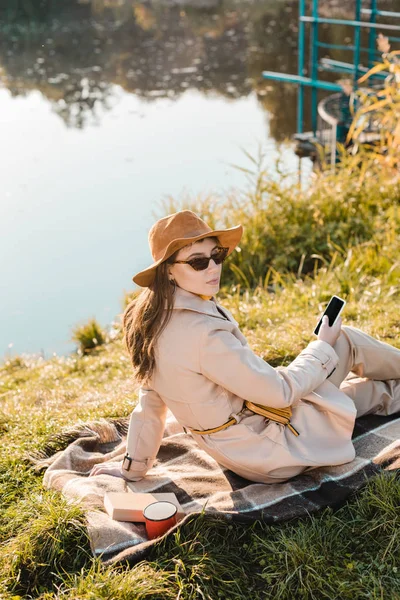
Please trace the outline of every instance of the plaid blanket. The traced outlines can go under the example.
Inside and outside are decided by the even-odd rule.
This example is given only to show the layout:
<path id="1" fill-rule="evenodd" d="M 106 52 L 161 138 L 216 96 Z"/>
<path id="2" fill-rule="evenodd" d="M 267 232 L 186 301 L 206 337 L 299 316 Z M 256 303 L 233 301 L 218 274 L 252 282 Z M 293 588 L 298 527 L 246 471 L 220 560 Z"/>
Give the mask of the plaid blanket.
<path id="1" fill-rule="evenodd" d="M 370 415 L 357 419 L 353 435 L 356 457 L 351 463 L 338 466 L 318 468 L 300 475 L 285 483 L 267 484 L 253 483 L 220 466 L 199 447 L 190 435 L 186 435 L 170 413 L 164 436 L 156 462 L 145 478 L 138 482 L 127 482 L 121 478 L 105 475 L 87 477 L 93 465 L 99 462 L 123 459 L 128 419 L 100 420 L 63 433 L 51 439 L 41 455 L 31 456 L 36 469 L 45 469 L 44 486 L 58 490 L 68 497 L 82 503 L 86 512 L 89 537 L 93 554 L 108 564 L 128 561 L 131 565 L 144 558 L 156 540 L 147 540 L 144 524 L 113 521 L 104 510 L 103 502 L 105 491 L 174 492 L 186 514 L 183 520 L 164 535 L 168 535 L 189 520 L 203 514 L 244 523 L 259 520 L 274 523 L 313 513 L 327 506 L 335 508 L 341 506 L 352 492 L 361 488 L 371 476 L 383 469 L 390 470 L 400 468 L 400 414 L 385 417 Z M 65 449 L 54 453 L 54 448 L 67 445 Z"/>

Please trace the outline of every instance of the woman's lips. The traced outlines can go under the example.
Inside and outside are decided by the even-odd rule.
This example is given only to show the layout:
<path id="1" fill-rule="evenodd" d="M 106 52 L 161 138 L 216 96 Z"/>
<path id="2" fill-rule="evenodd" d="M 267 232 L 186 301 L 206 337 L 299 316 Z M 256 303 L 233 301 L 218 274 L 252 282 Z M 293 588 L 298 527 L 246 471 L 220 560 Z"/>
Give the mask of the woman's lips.
<path id="1" fill-rule="evenodd" d="M 219 278 L 215 278 L 217 279 L 212 280 L 206 283 L 210 284 L 214 284 L 214 285 L 218 283 L 219 282 Z"/>

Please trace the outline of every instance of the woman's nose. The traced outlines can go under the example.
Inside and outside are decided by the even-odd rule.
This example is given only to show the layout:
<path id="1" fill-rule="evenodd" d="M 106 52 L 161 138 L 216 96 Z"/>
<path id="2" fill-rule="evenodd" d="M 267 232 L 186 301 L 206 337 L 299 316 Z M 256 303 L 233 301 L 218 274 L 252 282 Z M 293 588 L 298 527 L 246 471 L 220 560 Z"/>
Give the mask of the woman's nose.
<path id="1" fill-rule="evenodd" d="M 211 258 L 209 264 L 209 270 L 213 270 L 212 271 L 219 267 L 221 265 L 219 265 L 215 262 L 213 258 Z"/>

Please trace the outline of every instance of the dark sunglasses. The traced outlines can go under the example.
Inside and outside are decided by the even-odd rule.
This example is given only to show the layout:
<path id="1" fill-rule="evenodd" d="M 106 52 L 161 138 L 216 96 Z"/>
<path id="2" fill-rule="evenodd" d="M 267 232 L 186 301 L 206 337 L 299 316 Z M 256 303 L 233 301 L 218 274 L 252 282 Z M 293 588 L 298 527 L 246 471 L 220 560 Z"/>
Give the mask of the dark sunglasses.
<path id="1" fill-rule="evenodd" d="M 173 261 L 176 263 L 185 264 L 189 264 L 194 270 L 199 271 L 207 269 L 209 265 L 210 260 L 213 259 L 216 264 L 220 264 L 226 259 L 229 248 L 225 247 L 219 247 L 212 252 L 210 257 L 196 257 L 186 261 Z"/>

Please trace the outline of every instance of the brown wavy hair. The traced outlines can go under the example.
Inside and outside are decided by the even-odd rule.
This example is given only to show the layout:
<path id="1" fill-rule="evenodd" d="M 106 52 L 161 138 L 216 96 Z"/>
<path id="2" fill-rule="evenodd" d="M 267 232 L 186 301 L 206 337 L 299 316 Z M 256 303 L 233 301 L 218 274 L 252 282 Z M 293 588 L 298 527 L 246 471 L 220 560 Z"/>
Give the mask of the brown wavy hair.
<path id="1" fill-rule="evenodd" d="M 140 384 L 146 384 L 153 373 L 155 366 L 155 345 L 160 335 L 167 325 L 172 315 L 173 297 L 175 285 L 170 282 L 168 275 L 168 266 L 176 260 L 179 250 L 178 250 L 156 268 L 154 281 L 151 286 L 140 291 L 126 307 L 122 317 L 124 342 L 129 352 L 134 371 L 134 378 Z M 202 239 L 214 239 L 218 244 L 218 238 L 214 236 Z M 189 244 L 185 247 L 193 245 Z"/>

